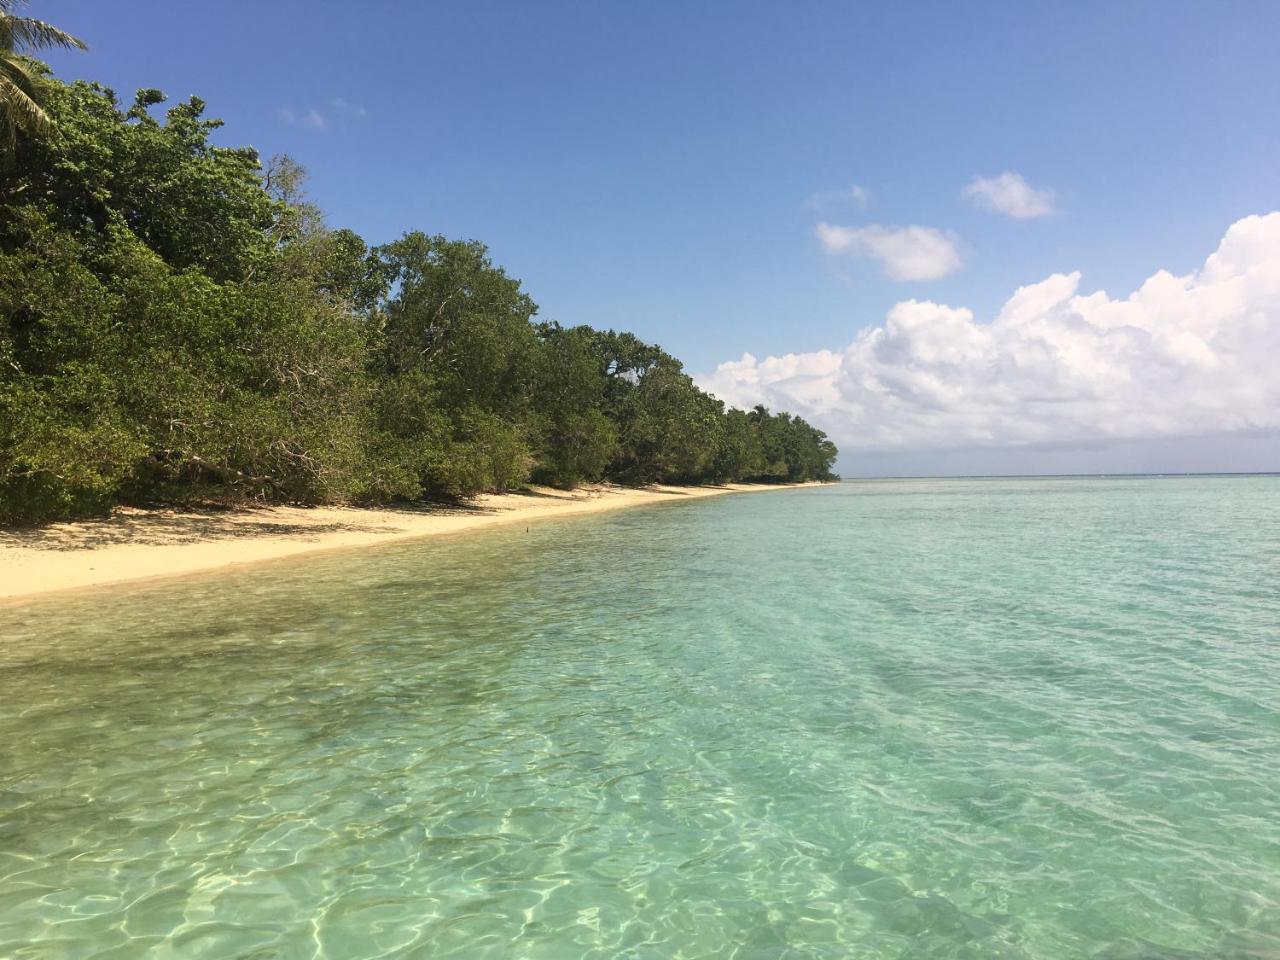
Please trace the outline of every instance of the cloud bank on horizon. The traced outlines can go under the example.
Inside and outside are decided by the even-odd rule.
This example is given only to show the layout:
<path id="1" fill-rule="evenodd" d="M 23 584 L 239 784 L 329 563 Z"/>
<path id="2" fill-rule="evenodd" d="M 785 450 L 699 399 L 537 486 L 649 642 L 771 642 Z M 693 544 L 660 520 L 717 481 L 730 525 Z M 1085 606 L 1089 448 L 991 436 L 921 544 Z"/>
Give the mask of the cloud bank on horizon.
<path id="1" fill-rule="evenodd" d="M 1080 294 L 1080 273 L 1057 274 L 1017 290 L 991 322 L 978 322 L 971 310 L 913 298 L 894 305 L 880 325 L 862 330 L 846 348 L 757 359 L 748 353 L 696 378 L 701 386 L 735 407 L 765 406 L 793 410 L 828 432 L 844 452 L 1009 447 L 1280 431 L 1280 212 L 1246 217 L 1231 225 L 1217 248 L 1197 271 L 1181 277 L 1160 269 L 1124 300 L 1103 293 Z M 869 250 L 873 239 L 841 236 L 838 243 Z"/>

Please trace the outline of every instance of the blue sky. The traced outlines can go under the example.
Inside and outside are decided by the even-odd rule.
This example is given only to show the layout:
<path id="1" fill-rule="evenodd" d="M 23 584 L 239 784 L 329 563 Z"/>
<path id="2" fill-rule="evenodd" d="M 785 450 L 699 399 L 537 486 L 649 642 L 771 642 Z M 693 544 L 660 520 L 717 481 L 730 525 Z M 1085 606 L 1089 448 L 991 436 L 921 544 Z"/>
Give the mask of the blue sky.
<path id="1" fill-rule="evenodd" d="M 553 320 L 629 329 L 664 345 L 699 373 L 749 352 L 756 358 L 843 350 L 861 330 L 880 326 L 896 303 L 913 299 L 969 308 L 976 323 L 989 322 L 1018 287 L 1079 270 L 1078 292 L 1124 297 L 1160 268 L 1181 275 L 1198 270 L 1236 220 L 1280 208 L 1280 70 L 1275 56 L 1279 3 L 525 3 L 119 2 L 48 0 L 31 11 L 85 37 L 92 52 L 52 58 L 60 76 L 98 78 L 124 95 L 154 85 L 175 98 L 198 93 L 228 123 L 223 139 L 296 156 L 312 173 L 311 194 L 331 219 L 379 243 L 412 228 L 483 240 Z M 825 248 L 817 231 L 821 222 L 847 229 L 920 225 L 939 232 L 961 265 L 936 280 L 893 280 L 880 262 Z M 1049 196 L 1050 215 L 1020 219 L 981 206 L 961 193 L 973 179 L 1009 172 Z M 795 402 L 847 445 L 866 424 L 800 390 Z M 958 445 L 1094 442 L 1099 438 L 983 429 L 958 437 Z M 897 450 L 941 449 L 939 438 L 880 433 L 867 462 Z M 750 401 L 746 386 L 724 382 L 729 398 Z M 1266 424 L 1245 416 L 1244 429 L 1267 432 Z M 1131 423 L 1102 436 L 1124 439 Z M 1169 426 L 1145 427 L 1168 438 Z"/>

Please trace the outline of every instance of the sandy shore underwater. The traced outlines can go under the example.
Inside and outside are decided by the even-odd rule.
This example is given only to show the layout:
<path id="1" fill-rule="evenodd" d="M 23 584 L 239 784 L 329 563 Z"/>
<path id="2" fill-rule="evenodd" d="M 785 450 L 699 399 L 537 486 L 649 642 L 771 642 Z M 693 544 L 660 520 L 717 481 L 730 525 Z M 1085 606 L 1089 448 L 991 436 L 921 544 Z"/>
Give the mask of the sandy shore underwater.
<path id="1" fill-rule="evenodd" d="M 0 532 L 0 597 L 17 597 L 59 590 L 147 578 L 185 574 L 322 550 L 354 547 L 457 532 L 503 524 L 583 515 L 628 507 L 732 493 L 792 489 L 797 485 L 731 484 L 721 486 L 624 488 L 602 485 L 568 491 L 538 487 L 517 493 L 484 495 L 458 505 L 430 505 L 381 509 L 338 507 L 268 507 L 248 509 L 119 509 L 109 518 L 53 524 L 30 530 Z"/>

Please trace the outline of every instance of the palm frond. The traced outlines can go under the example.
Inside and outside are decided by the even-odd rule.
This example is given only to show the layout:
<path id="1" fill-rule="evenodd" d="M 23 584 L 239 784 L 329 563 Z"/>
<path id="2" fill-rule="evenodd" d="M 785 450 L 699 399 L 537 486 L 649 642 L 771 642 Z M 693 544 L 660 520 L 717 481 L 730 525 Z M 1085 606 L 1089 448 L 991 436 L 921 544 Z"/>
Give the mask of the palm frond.
<path id="1" fill-rule="evenodd" d="M 86 50 L 88 45 L 82 40 L 69 33 L 43 21 L 24 17 L 15 17 L 8 14 L 0 14 L 0 49 L 34 51 L 51 48 L 75 49 Z"/>
<path id="2" fill-rule="evenodd" d="M 41 20 L 13 15 L 12 11 L 25 4 L 27 0 L 0 0 L 0 140 L 11 149 L 19 130 L 31 135 L 46 135 L 53 130 L 53 121 L 40 104 L 37 78 L 18 54 L 52 48 L 87 50 L 87 45 L 77 37 Z"/>
<path id="3" fill-rule="evenodd" d="M 0 57 L 0 122 L 11 141 L 15 128 L 34 134 L 48 133 L 52 126 L 52 120 L 37 102 L 33 77 L 20 62 Z"/>
<path id="4" fill-rule="evenodd" d="M 36 76 L 23 58 L 0 56 L 0 78 L 6 79 L 19 86 L 30 95 L 34 97 L 35 93 Z"/>

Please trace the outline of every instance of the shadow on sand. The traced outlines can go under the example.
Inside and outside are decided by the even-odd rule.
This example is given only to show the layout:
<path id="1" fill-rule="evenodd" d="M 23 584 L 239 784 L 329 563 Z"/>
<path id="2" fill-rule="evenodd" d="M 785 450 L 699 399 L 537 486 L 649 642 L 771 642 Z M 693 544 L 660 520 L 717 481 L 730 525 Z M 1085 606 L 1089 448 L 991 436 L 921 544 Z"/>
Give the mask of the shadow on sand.
<path id="1" fill-rule="evenodd" d="M 329 522 L 292 522 L 270 507 L 236 506 L 202 506 L 178 508 L 128 508 L 119 510 L 110 516 L 15 530 L 0 531 L 0 547 L 21 547 L 40 550 L 74 550 L 123 544 L 140 545 L 186 544 L 226 539 L 298 536 L 308 537 L 340 532 L 389 532 L 393 529 L 382 523 L 361 522 L 359 509 L 350 509 L 351 520 L 333 520 Z M 404 517 L 477 515 L 498 512 L 478 504 L 458 503 L 430 503 L 407 506 L 379 507 L 377 513 L 382 520 L 390 514 Z M 294 507 L 290 511 L 306 509 Z"/>

